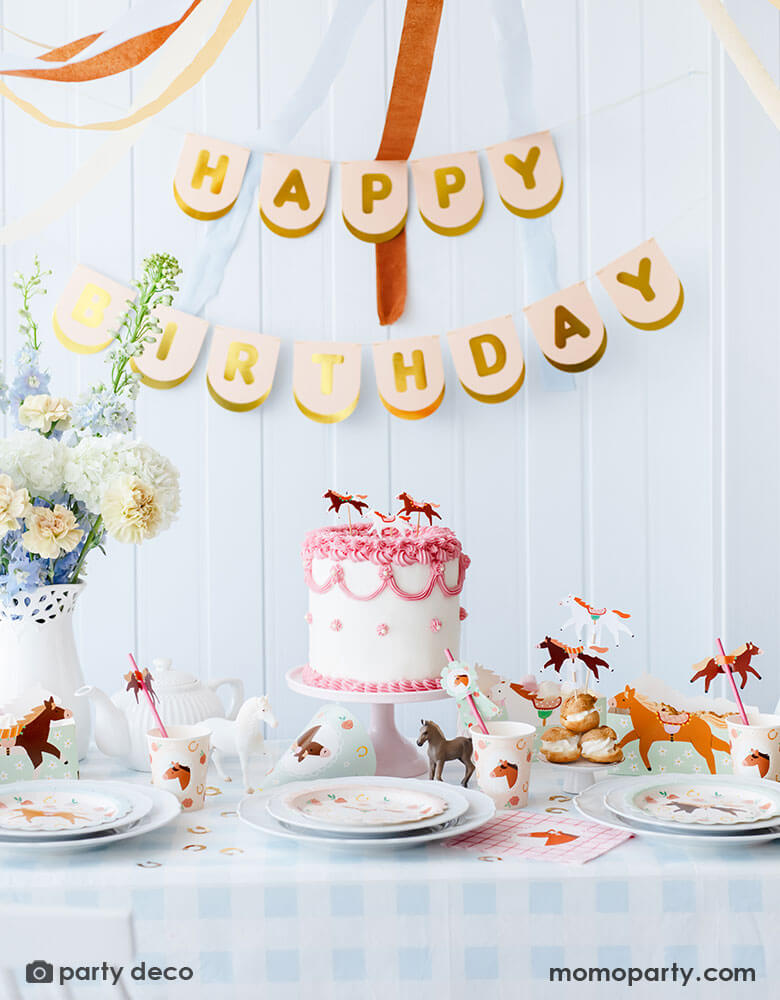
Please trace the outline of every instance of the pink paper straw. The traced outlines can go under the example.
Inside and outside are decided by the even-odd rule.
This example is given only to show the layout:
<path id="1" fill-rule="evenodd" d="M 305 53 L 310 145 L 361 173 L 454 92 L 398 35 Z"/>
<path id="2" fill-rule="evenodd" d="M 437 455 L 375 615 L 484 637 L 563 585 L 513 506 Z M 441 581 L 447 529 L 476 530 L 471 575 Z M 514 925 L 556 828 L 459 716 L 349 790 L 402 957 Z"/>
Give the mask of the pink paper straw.
<path id="1" fill-rule="evenodd" d="M 732 689 L 742 720 L 745 725 L 750 725 L 744 706 L 736 685 L 730 666 L 727 662 L 726 655 L 721 639 L 717 637 L 716 642 L 723 660 L 723 669 Z"/>
<path id="2" fill-rule="evenodd" d="M 479 726 L 484 734 L 489 735 L 489 731 L 486 726 L 477 708 L 472 694 L 468 693 L 466 697 L 472 711 Z M 445 649 L 445 654 L 449 662 L 454 662 L 454 658 L 449 648 Z"/>
<path id="3" fill-rule="evenodd" d="M 128 653 L 128 657 L 136 677 L 149 702 L 150 707 L 159 727 L 161 734 L 164 738 L 168 738 L 168 734 L 156 708 L 144 681 L 142 672 L 139 669 L 132 653 Z"/>

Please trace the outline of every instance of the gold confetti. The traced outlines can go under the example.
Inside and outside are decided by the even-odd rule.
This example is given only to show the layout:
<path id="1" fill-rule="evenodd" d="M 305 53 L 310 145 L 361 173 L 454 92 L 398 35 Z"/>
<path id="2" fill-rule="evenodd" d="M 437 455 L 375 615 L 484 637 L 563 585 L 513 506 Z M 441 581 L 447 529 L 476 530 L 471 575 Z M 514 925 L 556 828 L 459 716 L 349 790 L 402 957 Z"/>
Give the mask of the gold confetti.
<path id="1" fill-rule="evenodd" d="M 549 801 L 554 801 L 552 802 L 558 801 L 567 802 L 571 801 L 571 796 L 569 795 L 556 794 L 549 797 Z"/>
<path id="2" fill-rule="evenodd" d="M 206 845 L 200 844 L 190 844 L 181 848 L 185 851 L 203 851 L 207 849 Z"/>
<path id="3" fill-rule="evenodd" d="M 203 826 L 188 827 L 187 830 L 189 833 L 201 835 L 211 832 L 210 828 Z"/>
<path id="4" fill-rule="evenodd" d="M 213 796 L 222 794 L 222 790 L 220 788 L 213 786 L 207 786 L 205 790 L 205 796 Z"/>
<path id="5" fill-rule="evenodd" d="M 483 856 L 479 856 L 478 860 L 485 862 L 500 862 L 504 860 L 501 856 L 485 855 Z"/>
<path id="6" fill-rule="evenodd" d="M 137 866 L 143 868 L 153 868 L 160 867 L 162 863 L 154 861 L 145 861 L 137 863 Z"/>
<path id="7" fill-rule="evenodd" d="M 224 811 L 220 813 L 220 817 L 238 817 L 238 812 L 234 810 Z"/>
<path id="8" fill-rule="evenodd" d="M 220 853 L 228 855 L 239 854 L 243 854 L 244 850 L 240 848 L 236 847 L 228 847 L 220 849 Z"/>
<path id="9" fill-rule="evenodd" d="M 564 814 L 568 812 L 568 810 L 558 807 L 547 807 L 545 810 L 546 812 L 556 814 Z"/>

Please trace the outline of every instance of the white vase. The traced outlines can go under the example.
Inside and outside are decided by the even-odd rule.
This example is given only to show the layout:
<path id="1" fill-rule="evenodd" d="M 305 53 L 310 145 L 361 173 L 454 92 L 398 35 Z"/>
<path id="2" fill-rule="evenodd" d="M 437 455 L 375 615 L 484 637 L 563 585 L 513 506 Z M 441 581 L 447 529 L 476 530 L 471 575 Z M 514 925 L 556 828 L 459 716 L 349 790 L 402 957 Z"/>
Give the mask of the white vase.
<path id="1" fill-rule="evenodd" d="M 89 745 L 91 723 L 88 700 L 74 697 L 74 693 L 84 682 L 75 643 L 73 627 L 73 612 L 77 597 L 84 588 L 84 584 L 61 584 L 41 588 L 29 593 L 21 593 L 5 602 L 0 602 L 0 707 L 39 686 L 54 695 L 59 704 L 71 710 L 75 718 L 79 759 L 84 759 Z"/>

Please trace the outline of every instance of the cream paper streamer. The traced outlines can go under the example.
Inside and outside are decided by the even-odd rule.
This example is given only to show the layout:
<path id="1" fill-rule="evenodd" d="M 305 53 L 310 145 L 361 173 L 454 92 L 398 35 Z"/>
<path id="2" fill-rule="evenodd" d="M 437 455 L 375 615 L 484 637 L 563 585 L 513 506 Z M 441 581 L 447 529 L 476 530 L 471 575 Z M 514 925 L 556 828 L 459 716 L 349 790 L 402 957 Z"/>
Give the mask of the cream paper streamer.
<path id="1" fill-rule="evenodd" d="M 56 193 L 31 212 L 0 229 L 0 246 L 34 235 L 62 216 L 119 163 L 134 145 L 150 122 L 147 118 L 110 137 L 82 165 Z M 201 40 L 221 5 L 221 0 L 205 0 L 161 49 L 164 54 L 142 89 L 134 105 L 142 108 L 153 96 L 170 87 L 188 67 L 192 67 L 199 53 L 205 53 L 209 49 L 210 66 L 214 62 L 229 38 L 238 26 L 243 15 L 236 21 L 230 34 L 223 38 L 215 32 L 201 50 Z M 241 0 L 245 7 L 252 1 Z M 197 78 L 204 74 L 206 66 Z"/>
<path id="2" fill-rule="evenodd" d="M 763 109 L 772 121 L 776 128 L 780 129 L 780 89 L 759 59 L 726 10 L 721 0 L 698 0 L 699 4 L 725 50 Z M 773 4 L 780 9 L 780 0 L 772 0 Z"/>

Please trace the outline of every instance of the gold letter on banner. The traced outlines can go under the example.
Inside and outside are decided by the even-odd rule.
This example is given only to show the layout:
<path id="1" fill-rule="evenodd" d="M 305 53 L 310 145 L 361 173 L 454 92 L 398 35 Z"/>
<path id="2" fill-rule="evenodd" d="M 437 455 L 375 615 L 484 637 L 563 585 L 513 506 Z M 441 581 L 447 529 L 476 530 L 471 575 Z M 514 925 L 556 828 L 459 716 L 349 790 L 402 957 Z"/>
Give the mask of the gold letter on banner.
<path id="1" fill-rule="evenodd" d="M 606 350 L 607 338 L 606 330 L 595 303 L 584 283 L 579 283 L 530 305 L 524 311 L 538 343 L 547 360 L 555 367 L 568 372 L 580 372 L 592 367 L 600 360 Z"/>
<path id="2" fill-rule="evenodd" d="M 444 372 L 439 338 L 435 336 L 411 338 L 399 341 L 387 341 L 373 344 L 375 375 L 382 404 L 394 415 L 406 419 L 420 419 L 433 413 L 443 401 L 445 389 Z"/>
<path id="3" fill-rule="evenodd" d="M 259 193 L 259 206 L 261 217 L 270 230 L 278 235 L 288 237 L 301 237 L 313 231 L 321 220 L 326 208 L 330 167 L 329 161 L 289 155 L 265 153 L 264 158 Z"/>
<path id="4" fill-rule="evenodd" d="M 190 375 L 199 355 L 209 325 L 207 320 L 178 311 L 170 307 L 160 307 L 154 311 L 162 329 L 152 342 L 147 344 L 140 357 L 130 359 L 133 369 L 141 374 L 141 379 L 145 385 L 159 389 L 169 389 L 181 384 Z"/>
<path id="5" fill-rule="evenodd" d="M 187 134 L 174 179 L 174 195 L 179 207 L 188 215 L 199 220 L 212 220 L 225 215 L 230 211 L 239 194 L 249 157 L 249 149 L 209 137 Z"/>
<path id="6" fill-rule="evenodd" d="M 520 339 L 511 316 L 506 316 L 450 332 L 447 335 L 457 374 L 465 391 L 474 398 L 484 403 L 498 403 L 509 399 L 516 394 L 523 384 L 525 373 L 525 365 Z"/>
<path id="7" fill-rule="evenodd" d="M 314 421 L 326 424 L 339 422 L 351 415 L 357 404 L 360 392 L 361 362 L 361 348 L 359 344 L 327 342 L 296 342 L 294 346 L 293 387 L 295 401 L 302 413 Z"/>
<path id="8" fill-rule="evenodd" d="M 267 335 L 220 327 L 215 327 L 207 371 L 207 384 L 210 394 L 221 406 L 233 411 L 248 411 L 262 404 L 271 392 L 280 346 L 280 339 Z"/>
<path id="9" fill-rule="evenodd" d="M 341 163 L 342 213 L 346 226 L 355 237 L 368 242 L 379 243 L 391 240 L 403 229 L 406 221 L 408 202 L 408 184 L 407 165 L 405 161 L 364 161 Z"/>
<path id="10" fill-rule="evenodd" d="M 126 310 L 128 301 L 135 298 L 136 292 L 88 268 L 78 265 L 71 276 L 55 307 L 52 321 L 56 336 L 65 347 L 76 353 L 87 354 L 99 352 L 108 346 L 113 339 L 122 316 Z"/>
<path id="11" fill-rule="evenodd" d="M 413 161 L 411 165 L 419 210 L 423 219 L 432 230 L 443 235 L 454 236 L 466 233 L 476 225 L 481 216 L 484 203 L 478 156 L 476 152 L 465 152 Z"/>
<path id="12" fill-rule="evenodd" d="M 684 300 L 683 287 L 677 275 L 655 240 L 652 238 L 598 271 L 597 276 L 616 307 L 629 324 L 643 330 L 656 330 L 661 329 L 673 322 L 681 312 Z"/>
<path id="13" fill-rule="evenodd" d="M 548 132 L 542 132 L 506 142 L 487 148 L 486 153 L 502 202 L 513 213 L 524 218 L 533 218 L 542 216 L 553 210 L 563 194 L 563 179 L 561 169 L 552 135 Z"/>

